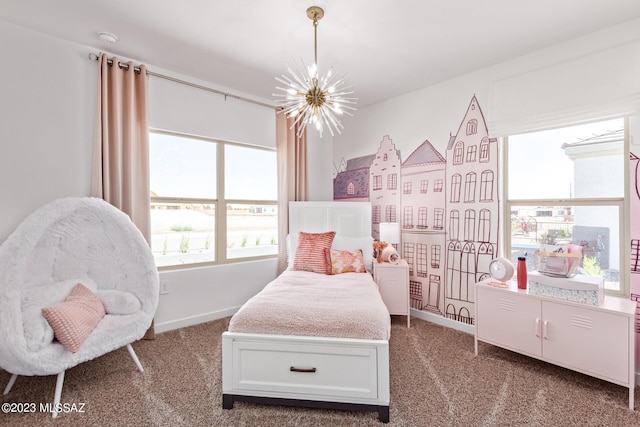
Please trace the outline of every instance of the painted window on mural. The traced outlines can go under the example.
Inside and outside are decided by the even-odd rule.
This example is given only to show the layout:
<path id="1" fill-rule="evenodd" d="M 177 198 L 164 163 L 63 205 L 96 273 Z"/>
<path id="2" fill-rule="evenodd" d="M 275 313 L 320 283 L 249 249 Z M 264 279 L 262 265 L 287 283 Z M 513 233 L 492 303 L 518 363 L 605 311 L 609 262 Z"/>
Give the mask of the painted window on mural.
<path id="1" fill-rule="evenodd" d="M 441 254 L 441 246 L 439 245 L 431 245 L 431 267 L 434 268 L 440 268 Z"/>
<path id="2" fill-rule="evenodd" d="M 477 133 L 477 130 L 478 122 L 476 119 L 472 119 L 467 122 L 467 127 L 466 134 L 469 135 L 473 135 Z"/>
<path id="3" fill-rule="evenodd" d="M 443 228 L 444 216 L 444 209 L 440 208 L 434 208 L 434 229 L 438 230 L 442 230 Z"/>
<path id="4" fill-rule="evenodd" d="M 413 208 L 410 206 L 406 206 L 404 207 L 403 208 L 403 228 L 408 229 L 410 229 L 414 227 L 413 220 Z"/>
<path id="5" fill-rule="evenodd" d="M 277 183 L 276 152 L 272 149 L 163 132 L 149 132 L 150 147 L 149 158 L 150 163 L 151 247 L 157 267 L 191 265 L 216 262 L 221 263 L 238 258 L 252 259 L 277 255 Z M 222 178 L 228 184 L 221 188 L 217 184 Z M 218 216 L 221 211 L 227 212 L 225 216 Z M 225 169 L 224 177 L 218 173 Z"/>
<path id="6" fill-rule="evenodd" d="M 464 240 L 471 241 L 475 240 L 475 234 L 476 214 L 475 210 L 471 209 L 467 209 L 465 212 L 464 225 Z"/>
<path id="7" fill-rule="evenodd" d="M 489 139 L 486 137 L 481 141 L 480 146 L 480 162 L 485 163 L 485 162 L 489 162 L 490 158 L 490 150 Z"/>
<path id="8" fill-rule="evenodd" d="M 426 194 L 428 191 L 428 180 L 421 180 L 420 191 L 421 194 Z"/>
<path id="9" fill-rule="evenodd" d="M 347 186 L 347 194 L 350 195 L 354 195 L 355 193 L 355 186 L 353 182 L 349 182 L 349 183 Z"/>
<path id="10" fill-rule="evenodd" d="M 450 202 L 455 203 L 459 202 L 460 201 L 460 197 L 461 183 L 462 178 L 460 174 L 454 174 L 452 177 L 451 187 Z"/>
<path id="11" fill-rule="evenodd" d="M 541 248 L 567 248 L 583 253 L 577 273 L 604 278 L 605 289 L 614 293 L 623 293 L 626 286 L 621 279 L 627 275 L 620 270 L 631 249 L 625 245 L 623 218 L 625 186 L 625 172 L 628 160 L 625 156 L 625 119 L 616 119 L 526 134 L 511 136 L 507 139 L 507 212 L 511 212 L 510 219 L 511 227 L 507 242 L 514 261 L 517 256 L 526 256 L 529 270 L 535 268 L 534 253 Z M 539 166 L 544 165 L 544 171 Z"/>
<path id="12" fill-rule="evenodd" d="M 490 242 L 490 235 L 491 229 L 490 231 L 491 221 L 491 211 L 487 209 L 481 209 L 479 213 L 479 220 L 478 225 L 479 231 L 478 240 L 484 242 Z"/>
<path id="13" fill-rule="evenodd" d="M 458 141 L 455 146 L 453 160 L 453 164 L 456 165 L 462 164 L 463 160 L 464 147 L 464 143 L 462 141 Z"/>
<path id="14" fill-rule="evenodd" d="M 410 180 L 409 182 L 405 182 L 403 185 L 403 194 L 411 194 L 412 192 L 412 183 Z"/>
<path id="15" fill-rule="evenodd" d="M 476 160 L 477 152 L 477 148 L 479 148 L 475 145 L 472 145 L 467 148 L 467 151 L 466 162 L 475 162 Z"/>
<path id="16" fill-rule="evenodd" d="M 418 210 L 418 221 L 417 228 L 420 229 L 425 229 L 428 227 L 427 214 L 428 210 L 427 207 L 419 207 Z"/>
<path id="17" fill-rule="evenodd" d="M 373 180 L 373 190 L 381 190 L 382 188 L 382 176 L 380 175 L 374 175 Z"/>
<path id="18" fill-rule="evenodd" d="M 477 176 L 475 172 L 468 172 L 465 177 L 465 184 L 464 191 L 465 195 L 464 200 L 466 202 L 475 202 L 475 196 Z"/>
<path id="19" fill-rule="evenodd" d="M 379 224 L 381 221 L 381 206 L 379 205 L 373 205 L 372 208 L 372 222 L 375 224 Z"/>
<path id="20" fill-rule="evenodd" d="M 443 179 L 436 179 L 434 182 L 434 192 L 441 192 L 443 191 L 444 181 Z"/>
<path id="21" fill-rule="evenodd" d="M 391 174 L 390 173 L 387 177 L 387 189 L 394 190 L 397 188 L 397 174 L 395 173 Z"/>
<path id="22" fill-rule="evenodd" d="M 493 199 L 494 172 L 490 170 L 486 170 L 481 173 L 481 177 L 480 192 L 479 201 L 483 202 L 493 201 Z"/>
<path id="23" fill-rule="evenodd" d="M 409 274 L 413 276 L 414 268 L 414 249 L 415 245 L 416 244 L 407 242 L 403 244 L 403 251 L 402 255 L 405 260 L 408 264 L 409 268 Z"/>
<path id="24" fill-rule="evenodd" d="M 386 208 L 386 213 L 385 222 L 397 222 L 396 219 L 396 205 L 387 205 Z"/>
<path id="25" fill-rule="evenodd" d="M 416 257 L 417 277 L 427 277 L 427 245 L 418 243 L 416 246 Z"/>
<path id="26" fill-rule="evenodd" d="M 454 240 L 458 240 L 459 238 L 459 211 L 457 210 L 453 210 L 450 212 L 449 225 L 449 234 L 451 239 Z"/>

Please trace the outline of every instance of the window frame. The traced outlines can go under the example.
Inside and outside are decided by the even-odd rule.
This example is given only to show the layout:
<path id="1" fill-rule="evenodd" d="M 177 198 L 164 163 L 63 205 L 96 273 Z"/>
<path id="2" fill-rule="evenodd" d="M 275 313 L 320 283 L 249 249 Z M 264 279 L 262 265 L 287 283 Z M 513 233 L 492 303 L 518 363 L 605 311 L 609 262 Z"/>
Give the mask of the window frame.
<path id="1" fill-rule="evenodd" d="M 225 147 L 230 145 L 273 152 L 277 151 L 275 147 L 262 146 L 254 144 L 235 142 L 220 139 L 194 135 L 173 131 L 169 131 L 150 128 L 148 132 L 158 134 L 200 140 L 217 144 L 216 165 L 217 182 L 216 187 L 216 199 L 191 198 L 185 197 L 150 196 L 149 203 L 171 203 L 184 204 L 189 203 L 200 204 L 205 203 L 215 206 L 215 224 L 214 228 L 215 238 L 215 259 L 211 261 L 169 265 L 157 267 L 159 271 L 176 270 L 226 264 L 276 258 L 278 257 L 278 251 L 274 254 L 232 258 L 227 258 L 227 206 L 233 204 L 238 205 L 265 205 L 278 207 L 278 200 L 261 200 L 229 199 L 225 198 Z M 275 245 L 279 246 L 282 242 L 277 241 Z"/>
<path id="2" fill-rule="evenodd" d="M 620 280 L 620 290 L 604 289 L 607 295 L 617 296 L 626 298 L 630 297 L 631 240 L 630 231 L 630 168 L 629 117 L 624 117 L 623 158 L 624 172 L 624 188 L 622 197 L 580 198 L 522 199 L 509 199 L 509 167 L 507 159 L 509 158 L 509 137 L 501 137 L 501 143 L 502 147 L 500 163 L 503 171 L 502 186 L 503 202 L 501 213 L 503 218 L 511 218 L 511 209 L 515 206 L 533 207 L 544 206 L 561 206 L 565 205 L 576 206 L 613 206 L 618 208 L 619 215 L 618 222 L 619 226 Z M 503 254 L 508 258 L 512 251 L 511 232 L 510 221 L 503 221 L 505 225 L 501 230 L 501 238 L 504 248 Z M 573 126 L 567 125 L 554 128 L 556 129 Z M 590 121 L 595 122 L 608 119 Z"/>

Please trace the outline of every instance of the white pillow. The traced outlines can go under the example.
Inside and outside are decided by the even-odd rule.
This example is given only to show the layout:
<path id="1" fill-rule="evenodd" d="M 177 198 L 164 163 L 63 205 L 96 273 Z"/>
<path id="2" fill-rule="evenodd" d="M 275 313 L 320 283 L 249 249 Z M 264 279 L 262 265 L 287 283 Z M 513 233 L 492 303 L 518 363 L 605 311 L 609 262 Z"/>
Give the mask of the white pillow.
<path id="1" fill-rule="evenodd" d="M 97 294 L 103 305 L 107 314 L 114 315 L 124 315 L 136 313 L 141 309 L 141 304 L 139 299 L 133 294 L 128 292 L 117 290 L 98 290 Z"/>
<path id="2" fill-rule="evenodd" d="M 354 251 L 358 249 L 362 249 L 365 267 L 370 273 L 373 269 L 373 237 L 352 237 L 336 235 L 333 241 L 332 249 Z"/>

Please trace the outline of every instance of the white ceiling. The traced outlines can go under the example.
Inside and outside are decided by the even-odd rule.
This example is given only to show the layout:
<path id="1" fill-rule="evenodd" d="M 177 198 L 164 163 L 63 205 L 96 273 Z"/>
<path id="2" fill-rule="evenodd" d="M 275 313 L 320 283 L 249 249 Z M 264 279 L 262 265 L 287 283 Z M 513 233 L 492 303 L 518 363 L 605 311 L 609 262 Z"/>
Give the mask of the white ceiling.
<path id="1" fill-rule="evenodd" d="M 138 60 L 148 64 L 185 74 L 270 100 L 276 84 L 275 76 L 285 72 L 285 65 L 302 60 L 309 64 L 313 58 L 313 24 L 306 14 L 307 6 L 318 5 L 325 9 L 325 17 L 318 24 L 318 60 L 321 70 L 335 61 L 341 72 L 348 72 L 347 80 L 354 83 L 359 107 L 418 89 L 640 16 L 640 0 L 463 0 L 191 0 L 0 0 L 0 19 L 88 46 Z M 118 38 L 117 44 L 109 45 L 97 39 L 100 31 L 113 32 Z"/>

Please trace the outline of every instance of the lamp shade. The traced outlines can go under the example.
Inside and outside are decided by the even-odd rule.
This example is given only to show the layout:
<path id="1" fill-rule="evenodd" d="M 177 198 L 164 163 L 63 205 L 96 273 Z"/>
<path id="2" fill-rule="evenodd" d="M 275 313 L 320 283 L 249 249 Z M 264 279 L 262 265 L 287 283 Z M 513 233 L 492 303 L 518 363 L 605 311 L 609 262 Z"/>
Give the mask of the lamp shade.
<path id="1" fill-rule="evenodd" d="M 380 230 L 380 240 L 389 243 L 395 244 L 400 243 L 401 239 L 401 234 L 400 223 L 394 222 L 385 222 L 379 224 Z"/>

